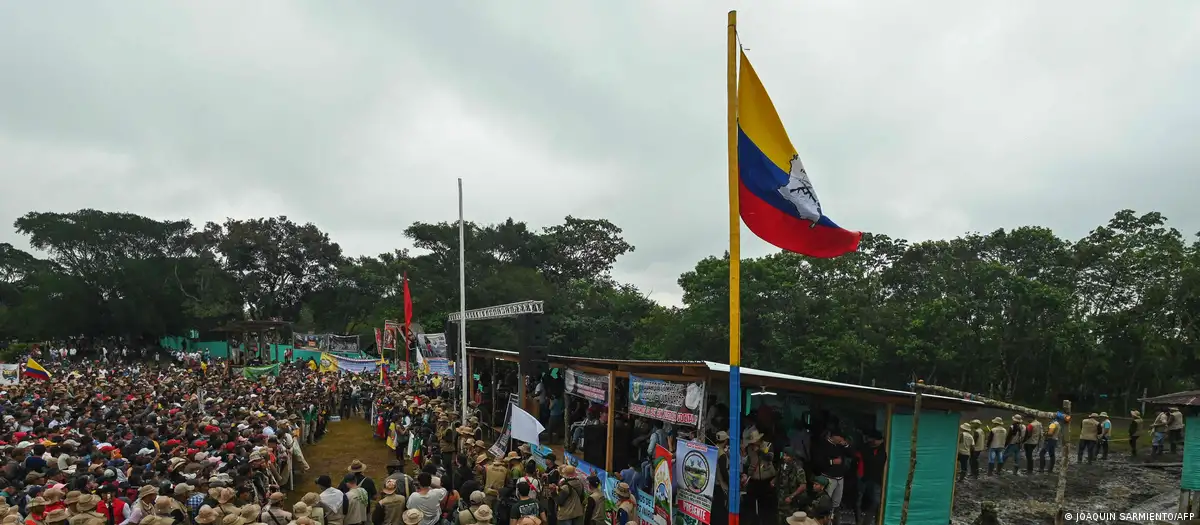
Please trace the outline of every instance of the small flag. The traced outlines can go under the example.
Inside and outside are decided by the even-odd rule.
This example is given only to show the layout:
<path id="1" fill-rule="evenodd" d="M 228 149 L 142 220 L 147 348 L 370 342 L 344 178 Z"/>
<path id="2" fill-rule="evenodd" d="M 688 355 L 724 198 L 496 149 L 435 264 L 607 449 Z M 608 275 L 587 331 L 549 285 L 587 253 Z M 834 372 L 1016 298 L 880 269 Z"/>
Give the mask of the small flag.
<path id="1" fill-rule="evenodd" d="M 410 438 L 409 438 L 407 454 L 411 457 L 413 461 L 418 467 L 422 466 L 421 457 L 421 450 L 423 443 L 422 439 L 415 434 L 410 432 Z"/>
<path id="2" fill-rule="evenodd" d="M 48 381 L 51 376 L 49 372 L 32 358 L 28 358 L 23 374 L 24 376 L 39 380 Z"/>

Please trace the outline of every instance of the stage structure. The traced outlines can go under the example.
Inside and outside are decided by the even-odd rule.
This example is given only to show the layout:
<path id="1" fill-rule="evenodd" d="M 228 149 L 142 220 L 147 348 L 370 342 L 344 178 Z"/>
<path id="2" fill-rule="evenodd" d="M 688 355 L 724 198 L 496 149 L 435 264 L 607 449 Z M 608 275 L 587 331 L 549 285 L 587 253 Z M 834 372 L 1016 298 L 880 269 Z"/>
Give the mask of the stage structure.
<path id="1" fill-rule="evenodd" d="M 455 352 L 459 361 L 458 367 L 461 372 L 460 389 L 462 396 L 460 413 L 463 419 L 462 424 L 466 424 L 467 408 L 471 385 L 469 378 L 469 369 L 466 349 L 465 330 L 465 322 L 512 318 L 524 315 L 540 315 L 544 313 L 543 306 L 543 301 L 533 300 L 528 300 L 452 313 L 447 316 L 448 322 L 447 331 L 456 327 L 460 335 L 457 339 L 457 348 L 449 349 Z M 519 406 L 524 406 L 525 398 L 525 383 L 522 379 L 519 383 L 519 395 L 518 400 Z M 449 323 L 458 323 L 462 321 L 459 326 L 451 327 Z"/>
<path id="2" fill-rule="evenodd" d="M 269 359 L 278 359 L 279 345 L 282 340 L 281 333 L 284 329 L 291 331 L 291 323 L 277 318 L 267 320 L 252 320 L 234 321 L 213 331 L 226 333 L 226 341 L 229 347 L 229 358 L 234 364 L 243 365 L 253 358 L 265 361 Z"/>

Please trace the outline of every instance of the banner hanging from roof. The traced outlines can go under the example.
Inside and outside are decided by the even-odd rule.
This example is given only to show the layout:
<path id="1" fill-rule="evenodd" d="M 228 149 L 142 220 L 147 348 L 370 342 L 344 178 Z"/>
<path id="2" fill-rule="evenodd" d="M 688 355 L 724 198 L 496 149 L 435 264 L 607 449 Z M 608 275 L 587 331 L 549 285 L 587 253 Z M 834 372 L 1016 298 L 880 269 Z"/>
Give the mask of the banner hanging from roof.
<path id="1" fill-rule="evenodd" d="M 320 368 L 321 372 L 331 372 L 336 371 L 354 374 L 370 372 L 377 372 L 383 361 L 379 359 L 357 359 L 344 357 L 328 353 L 323 353 L 321 357 L 321 363 Z"/>
<path id="2" fill-rule="evenodd" d="M 608 384 L 608 377 L 574 370 L 567 368 L 564 378 L 564 389 L 566 393 L 582 397 L 596 403 L 607 404 Z"/>
<path id="3" fill-rule="evenodd" d="M 317 351 L 324 348 L 325 344 L 321 339 L 325 336 L 309 333 L 297 333 L 293 335 L 293 345 L 296 349 Z"/>
<path id="4" fill-rule="evenodd" d="M 697 426 L 703 401 L 705 397 L 704 382 L 685 383 L 646 378 L 629 374 L 629 410 L 631 414 L 676 424 Z"/>
<path id="5" fill-rule="evenodd" d="M 346 336 L 334 335 L 328 335 L 328 352 L 347 354 L 358 354 L 359 350 L 359 335 Z"/>
<path id="6" fill-rule="evenodd" d="M 452 377 L 453 375 L 453 371 L 447 358 L 441 357 L 443 358 L 431 358 L 426 360 L 428 366 L 428 370 L 430 374 L 441 376 Z"/>
<path id="7" fill-rule="evenodd" d="M 280 369 L 280 363 L 276 363 L 268 366 L 252 367 L 247 366 L 242 369 L 243 377 L 247 379 L 255 380 L 264 375 L 278 376 Z"/>

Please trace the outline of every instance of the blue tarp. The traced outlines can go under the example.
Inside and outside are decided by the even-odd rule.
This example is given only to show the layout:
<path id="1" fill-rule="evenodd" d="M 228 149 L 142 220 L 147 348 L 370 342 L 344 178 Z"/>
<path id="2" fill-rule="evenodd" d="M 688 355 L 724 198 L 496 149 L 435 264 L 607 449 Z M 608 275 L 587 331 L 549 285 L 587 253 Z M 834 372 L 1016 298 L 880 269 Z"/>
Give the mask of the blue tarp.
<path id="1" fill-rule="evenodd" d="M 917 460 L 908 512 L 908 525 L 944 525 L 949 523 L 951 514 L 960 417 L 958 413 L 922 413 L 920 417 L 917 450 Z M 899 524 L 910 460 L 912 421 L 912 415 L 893 414 L 891 422 L 887 479 L 885 483 L 886 497 L 883 524 L 888 525 Z"/>

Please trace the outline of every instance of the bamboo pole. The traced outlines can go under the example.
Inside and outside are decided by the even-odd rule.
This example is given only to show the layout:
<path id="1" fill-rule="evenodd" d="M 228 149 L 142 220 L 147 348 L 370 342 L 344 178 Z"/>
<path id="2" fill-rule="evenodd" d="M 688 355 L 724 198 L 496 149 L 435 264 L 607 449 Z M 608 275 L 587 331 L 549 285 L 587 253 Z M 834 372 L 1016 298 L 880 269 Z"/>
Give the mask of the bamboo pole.
<path id="1" fill-rule="evenodd" d="M 1060 461 L 1061 461 L 1056 493 L 1056 510 L 1055 525 L 1065 525 L 1064 508 L 1068 465 L 1070 432 L 1071 401 L 1064 399 L 1062 410 L 1066 422 L 1060 430 L 1061 439 L 1060 440 L 1063 444 Z"/>
<path id="2" fill-rule="evenodd" d="M 918 391 L 924 390 L 931 393 L 963 398 L 968 400 L 975 401 L 991 406 L 1002 408 L 1016 412 L 1034 416 L 1034 417 L 1046 419 L 1053 419 L 1058 415 L 1054 412 L 1048 412 L 989 398 L 963 391 L 936 385 L 927 385 L 920 381 L 909 386 Z"/>
<path id="3" fill-rule="evenodd" d="M 910 460 L 901 512 L 900 525 L 906 525 L 907 523 L 909 506 L 914 478 L 915 469 L 917 464 L 917 449 L 919 420 L 921 407 L 922 395 L 921 390 L 915 390 L 911 435 Z"/>

